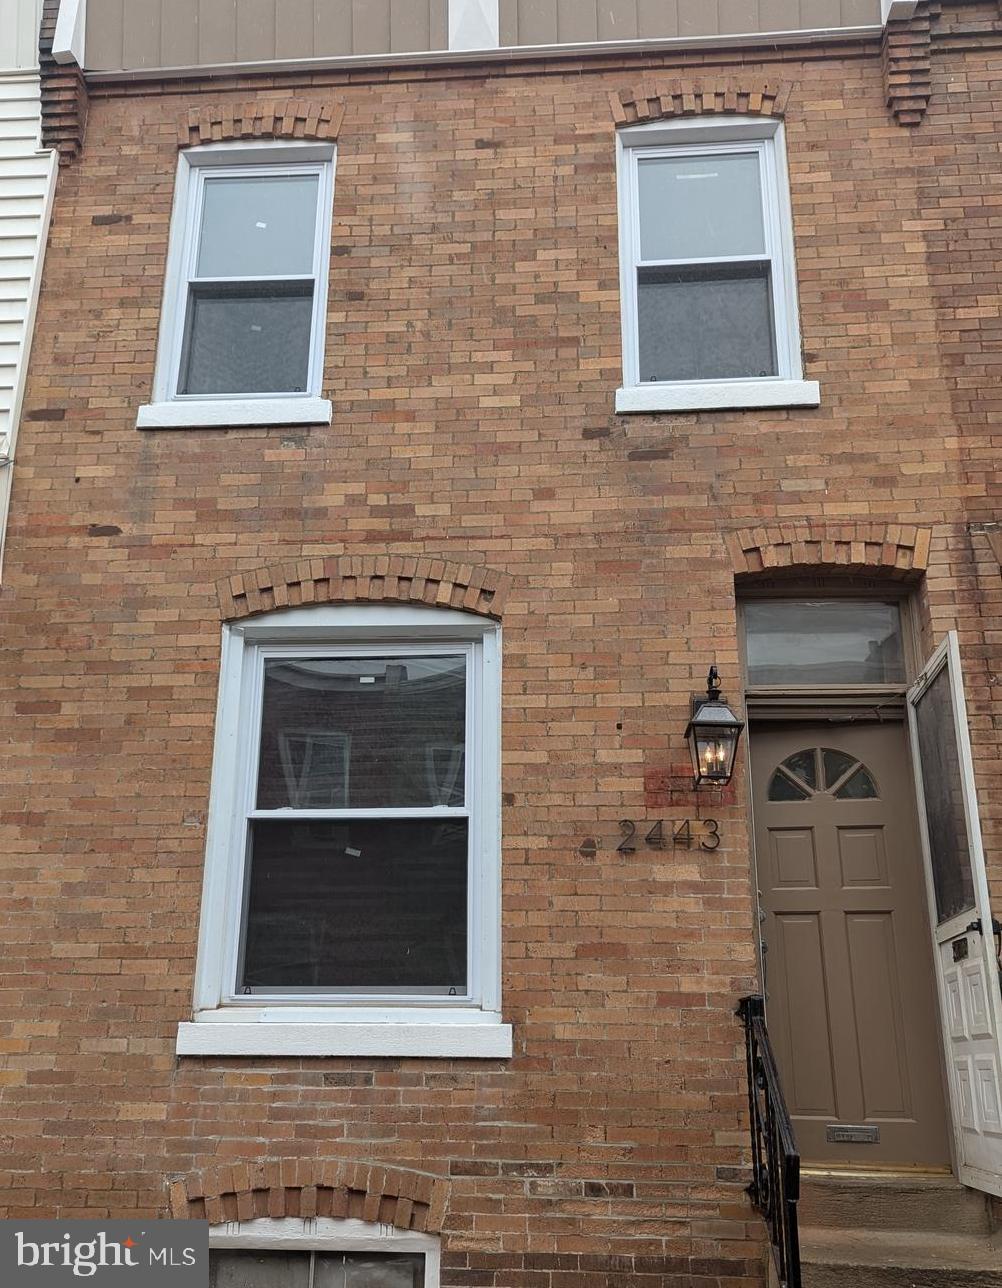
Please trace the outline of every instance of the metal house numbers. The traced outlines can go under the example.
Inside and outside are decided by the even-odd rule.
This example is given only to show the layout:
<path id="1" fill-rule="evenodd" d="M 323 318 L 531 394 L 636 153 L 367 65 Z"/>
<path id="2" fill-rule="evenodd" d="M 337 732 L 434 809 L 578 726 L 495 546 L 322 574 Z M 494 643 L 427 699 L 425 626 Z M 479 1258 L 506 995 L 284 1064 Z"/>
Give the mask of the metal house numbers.
<path id="1" fill-rule="evenodd" d="M 619 824 L 622 836 L 615 850 L 620 853 L 634 853 L 641 846 L 651 849 L 683 848 L 687 849 L 698 848 L 708 852 L 718 848 L 722 839 L 719 821 L 712 819 L 655 820 L 652 825 L 649 820 L 640 822 L 630 819 L 623 819 Z"/>

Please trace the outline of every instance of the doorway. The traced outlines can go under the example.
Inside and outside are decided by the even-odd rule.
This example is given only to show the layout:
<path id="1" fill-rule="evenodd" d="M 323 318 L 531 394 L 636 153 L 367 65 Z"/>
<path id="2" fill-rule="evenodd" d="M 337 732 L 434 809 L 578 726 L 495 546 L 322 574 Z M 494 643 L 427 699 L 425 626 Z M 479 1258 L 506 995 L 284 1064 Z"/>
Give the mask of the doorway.
<path id="1" fill-rule="evenodd" d="M 931 962 L 920 834 L 904 723 L 899 719 L 868 720 L 862 712 L 850 721 L 752 719 L 750 746 L 764 976 L 769 1025 L 796 1134 L 805 1162 L 825 1166 L 949 1169 L 949 1132 L 942 1077 L 935 981 Z"/>

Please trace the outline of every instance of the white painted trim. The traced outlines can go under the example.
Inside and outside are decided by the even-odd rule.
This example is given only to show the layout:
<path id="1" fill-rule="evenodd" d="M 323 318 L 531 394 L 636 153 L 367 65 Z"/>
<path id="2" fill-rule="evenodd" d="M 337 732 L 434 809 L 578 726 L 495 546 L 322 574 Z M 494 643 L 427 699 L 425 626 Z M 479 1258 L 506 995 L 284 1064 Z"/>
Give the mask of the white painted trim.
<path id="1" fill-rule="evenodd" d="M 96 83 L 108 83 L 176 78 L 202 78 L 237 74 L 293 72 L 297 73 L 390 66 L 419 67 L 430 65 L 450 65 L 496 61 L 508 63 L 524 59 L 580 58 L 584 56 L 623 55 L 751 48 L 810 45 L 837 40 L 841 42 L 879 39 L 883 31 L 883 25 L 866 24 L 857 26 L 699 37 L 668 37 L 657 40 L 634 40 L 513 47 L 467 51 L 427 51 L 374 55 L 370 54 L 257 62 L 190 65 L 110 71 L 88 70 L 87 79 Z"/>
<path id="2" fill-rule="evenodd" d="M 616 391 L 615 410 L 617 414 L 668 411 L 732 410 L 781 407 L 816 407 L 820 405 L 820 384 L 813 381 L 764 379 L 743 381 L 701 382 L 669 384 L 651 383 L 620 388 Z"/>
<path id="3" fill-rule="evenodd" d="M 778 120 L 737 116 L 663 121 L 618 130 L 616 136 L 623 369 L 623 386 L 616 397 L 616 412 L 707 409 L 820 404 L 818 385 L 803 380 L 791 202 L 783 122 Z M 764 238 L 763 255 L 771 266 L 777 376 L 759 379 L 641 383 L 637 279 L 641 258 L 639 202 L 639 165 L 642 158 L 653 156 L 674 157 L 719 155 L 737 149 L 758 157 L 762 193 Z"/>
<path id="4" fill-rule="evenodd" d="M 220 674 L 192 1024 L 180 1026 L 178 1053 L 191 1054 L 260 1054 L 304 1054 L 403 1054 L 493 1056 L 511 1054 L 511 1029 L 500 1023 L 500 711 L 501 701 L 500 626 L 493 621 L 449 609 L 376 604 L 320 606 L 273 612 L 223 628 Z M 441 995 L 240 994 L 236 991 L 246 829 L 233 823 L 253 812 L 257 743 L 247 732 L 258 728 L 264 657 L 363 653 L 377 647 L 420 654 L 440 650 L 445 643 L 468 654 L 467 811 L 470 821 L 470 903 L 468 911 L 468 995 L 453 1002 Z"/>
<path id="5" fill-rule="evenodd" d="M 506 1024 L 462 1024 L 325 1022 L 321 1023 L 216 1023 L 201 1021 L 179 1024 L 175 1053 L 180 1056 L 277 1056 L 459 1058 L 511 1058 L 513 1050 L 512 1027 Z"/>
<path id="6" fill-rule="evenodd" d="M 152 401 L 138 410 L 137 428 L 150 429 L 285 424 L 330 424 L 332 417 L 331 403 L 321 398 L 330 271 L 330 250 L 336 146 L 332 144 L 281 140 L 209 144 L 184 150 L 179 155 L 169 236 Z M 177 396 L 190 279 L 194 274 L 194 259 L 197 249 L 200 203 L 209 170 L 227 171 L 238 167 L 249 173 L 259 165 L 277 173 L 305 165 L 320 174 L 313 265 L 314 303 L 307 393 L 236 397 L 207 397 Z"/>
<path id="7" fill-rule="evenodd" d="M 52 55 L 56 62 L 61 64 L 74 63 L 83 68 L 85 64 L 86 0 L 60 0 L 58 15 L 53 40 Z"/>
<path id="8" fill-rule="evenodd" d="M 280 1219 L 258 1218 L 244 1222 L 230 1222 L 209 1227 L 209 1248 L 237 1250 L 244 1249 L 299 1251 L 423 1253 L 425 1257 L 425 1288 L 440 1288 L 440 1240 L 435 1236 L 416 1231 L 402 1230 L 388 1224 L 367 1223 L 357 1219 L 284 1217 Z"/>
<path id="9" fill-rule="evenodd" d="M 913 16 L 917 7 L 917 0 L 881 0 L 881 14 L 882 20 L 885 24 L 890 20 L 908 19 Z"/>
<path id="10" fill-rule="evenodd" d="M 145 404 L 138 408 L 136 427 L 142 429 L 196 428 L 200 427 L 217 428 L 301 424 L 330 424 L 332 420 L 332 402 L 314 397 L 288 397 L 282 398 L 197 400 L 183 399 Z"/>
<path id="11" fill-rule="evenodd" d="M 496 49 L 500 42 L 499 0 L 448 0 L 449 28 L 449 49 L 462 51 Z"/>
<path id="12" fill-rule="evenodd" d="M 58 154 L 52 149 L 48 154 L 48 169 L 45 179 L 45 194 L 38 229 L 36 247 L 24 322 L 23 339 L 19 356 L 10 417 L 10 430 L 3 448 L 4 455 L 0 467 L 0 581 L 2 576 L 7 524 L 15 464 L 15 455 L 33 339 L 45 256 L 54 201 L 58 170 Z"/>
<path id="13" fill-rule="evenodd" d="M 958 633 L 951 629 L 934 652 L 907 693 L 907 715 L 929 917 L 941 1030 L 945 1028 L 949 1005 L 942 965 L 941 946 L 963 933 L 975 910 L 984 927 L 992 924 L 992 909 L 980 817 Z M 954 729 L 940 729 L 941 737 L 949 739 L 952 733 L 957 747 L 964 817 L 970 855 L 976 910 L 968 909 L 946 922 L 938 923 L 924 780 L 917 720 L 917 705 L 944 668 L 950 690 Z M 961 1183 L 1002 1198 L 1002 1168 L 989 1172 L 966 1162 L 966 1142 L 960 1110 L 962 1098 L 956 1084 L 956 1073 L 948 1035 L 943 1035 L 955 1170 Z M 980 936 L 996 1059 L 1002 1067 L 1002 994 L 994 985 L 997 969 L 992 937 L 989 932 Z"/>

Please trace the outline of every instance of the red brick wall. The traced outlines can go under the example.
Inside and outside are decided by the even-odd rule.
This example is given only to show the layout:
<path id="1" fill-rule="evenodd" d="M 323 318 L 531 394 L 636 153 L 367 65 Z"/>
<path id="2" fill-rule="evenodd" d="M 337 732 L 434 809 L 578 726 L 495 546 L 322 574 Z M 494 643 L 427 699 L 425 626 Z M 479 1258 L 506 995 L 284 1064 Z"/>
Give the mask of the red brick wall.
<path id="1" fill-rule="evenodd" d="M 738 688 L 732 533 L 809 524 L 831 541 L 897 543 L 887 527 L 931 530 L 922 601 L 928 644 L 953 625 L 961 630 L 988 848 L 1002 900 L 1002 765 L 998 759 L 1000 568 L 967 524 L 992 519 L 999 388 L 997 58 L 988 47 L 938 54 L 926 122 L 904 130 L 887 115 L 879 44 L 754 65 L 696 67 L 708 76 L 791 83 L 787 121 L 807 376 L 822 381 L 820 410 L 616 417 L 612 406 L 621 371 L 612 92 L 641 83 L 662 61 L 294 79 L 259 92 L 344 101 L 337 170 L 325 391 L 336 406 L 332 427 L 136 432 L 135 409 L 150 396 L 181 111 L 197 88 L 93 89 L 83 154 L 61 172 L 19 453 L 3 591 L 0 720 L 7 742 L 0 813 L 5 989 L 0 1029 L 4 1208 L 9 1214 L 166 1212 L 169 1181 L 199 1186 L 206 1168 L 301 1160 L 313 1204 L 328 1161 L 379 1164 L 447 1179 L 445 1282 L 456 1286 L 653 1284 L 721 1288 L 760 1282 L 761 1232 L 745 1201 L 744 1067 L 735 1001 L 757 986 L 744 777 L 723 799 L 693 798 L 677 776 L 690 697 L 715 659 L 731 697 Z M 511 578 L 505 623 L 504 990 L 517 1048 L 512 1061 L 175 1059 L 175 1027 L 190 1011 L 219 652 L 218 580 L 311 557 L 393 555 L 496 568 Z M 616 853 L 620 819 L 680 818 L 717 816 L 725 839 L 719 851 Z M 232 87 L 234 103 L 258 92 L 248 81 Z M 217 105 L 230 90 L 215 83 L 202 96 Z"/>

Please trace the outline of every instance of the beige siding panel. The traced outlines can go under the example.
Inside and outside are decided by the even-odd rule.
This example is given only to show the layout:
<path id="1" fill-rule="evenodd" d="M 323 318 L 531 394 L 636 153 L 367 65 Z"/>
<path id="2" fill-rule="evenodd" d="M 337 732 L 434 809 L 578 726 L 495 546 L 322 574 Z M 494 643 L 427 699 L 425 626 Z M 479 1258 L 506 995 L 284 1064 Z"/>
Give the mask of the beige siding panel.
<path id="1" fill-rule="evenodd" d="M 857 26 L 872 25 L 881 21 L 880 7 L 877 0 L 842 0 L 842 26 Z"/>
<path id="2" fill-rule="evenodd" d="M 136 68 L 162 66 L 160 42 L 161 10 L 162 0 L 128 0 L 124 8 L 122 34 L 123 57 L 126 66 Z"/>
<path id="3" fill-rule="evenodd" d="M 316 9 L 315 53 L 330 56 L 343 56 L 351 53 L 354 47 L 353 32 L 353 0 L 327 0 L 327 3 L 320 3 Z"/>
<path id="4" fill-rule="evenodd" d="M 276 35 L 276 21 L 275 0 L 238 0 L 236 11 L 236 58 L 238 62 L 252 62 L 267 61 L 275 57 Z M 301 38 L 301 48 L 308 49 L 312 39 L 312 25 L 309 25 Z M 283 4 L 282 17 L 283 24 L 289 20 Z"/>
<path id="5" fill-rule="evenodd" d="M 841 0 L 801 0 L 800 26 L 808 28 L 821 28 L 841 25 L 842 19 L 842 9 Z"/>
<path id="6" fill-rule="evenodd" d="M 319 18 L 313 0 L 281 0 L 274 24 L 275 39 L 274 52 L 278 59 L 314 56 Z"/>
<path id="7" fill-rule="evenodd" d="M 598 36 L 599 41 L 628 40 L 636 39 L 639 33 L 637 0 L 599 0 L 597 20 Z"/>
<path id="8" fill-rule="evenodd" d="M 388 52 L 391 46 L 390 29 L 390 0 L 353 0 L 353 52 L 357 54 L 375 54 Z"/>
<path id="9" fill-rule="evenodd" d="M 673 38 L 679 36 L 678 0 L 638 0 L 638 35 L 644 39 L 654 39 Z"/>
<path id="10" fill-rule="evenodd" d="M 199 60 L 200 64 L 229 63 L 236 60 L 236 13 L 238 0 L 201 0 L 199 11 Z"/>
<path id="11" fill-rule="evenodd" d="M 443 50 L 448 48 L 448 0 L 430 0 L 429 24 L 431 48 L 435 50 Z"/>
<path id="12" fill-rule="evenodd" d="M 499 34 L 501 47 L 513 47 L 519 45 L 518 22 L 518 0 L 499 0 Z"/>
<path id="13" fill-rule="evenodd" d="M 85 60 L 88 67 L 98 70 L 112 70 L 123 68 L 124 0 L 89 0 L 86 10 L 85 47 Z"/>
<path id="14" fill-rule="evenodd" d="M 558 26 L 559 39 L 561 43 L 571 43 L 594 42 L 598 39 L 597 5 L 590 3 L 581 4 L 579 0 L 557 0 Z"/>
<path id="15" fill-rule="evenodd" d="M 759 7 L 760 13 L 759 22 L 760 30 L 773 31 L 793 30 L 800 26 L 800 0 L 759 0 Z"/>
<path id="16" fill-rule="evenodd" d="M 759 29 L 759 7 L 758 0 L 717 0 L 719 31 L 726 32 L 754 31 Z"/>
<path id="17" fill-rule="evenodd" d="M 170 5 L 161 5 L 161 65 L 167 67 L 177 67 L 193 65 L 198 62 L 198 18 L 199 0 L 170 0 Z M 86 56 L 89 62 L 89 52 Z"/>
<path id="18" fill-rule="evenodd" d="M 392 53 L 430 50 L 429 9 L 427 4 L 415 3 L 415 0 L 390 0 L 390 43 Z"/>
<path id="19" fill-rule="evenodd" d="M 559 37 L 556 0 L 518 0 L 518 43 L 522 45 L 549 45 L 558 43 Z M 583 0 L 588 4 L 590 0 Z"/>
<path id="20" fill-rule="evenodd" d="M 720 34 L 717 9 L 717 0 L 678 0 L 678 34 L 683 37 L 705 36 Z"/>

